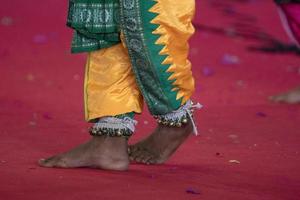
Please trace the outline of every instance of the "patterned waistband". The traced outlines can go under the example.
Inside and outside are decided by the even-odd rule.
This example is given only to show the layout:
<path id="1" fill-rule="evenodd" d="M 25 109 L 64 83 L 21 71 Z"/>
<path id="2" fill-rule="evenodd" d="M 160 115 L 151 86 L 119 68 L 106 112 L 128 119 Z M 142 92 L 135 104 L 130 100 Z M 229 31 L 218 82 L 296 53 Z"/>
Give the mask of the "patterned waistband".
<path id="1" fill-rule="evenodd" d="M 69 8 L 67 21 L 67 25 L 76 30 L 83 30 L 90 33 L 113 33 L 119 31 L 119 0 L 114 0 L 106 1 L 100 0 L 96 1 L 86 0 L 69 0 Z"/>
<path id="2" fill-rule="evenodd" d="M 73 38 L 72 45 L 72 52 L 75 53 L 92 51 L 111 46 L 120 42 L 119 33 L 120 32 L 119 25 L 119 0 L 70 0 L 67 21 L 67 25 L 75 31 Z"/>

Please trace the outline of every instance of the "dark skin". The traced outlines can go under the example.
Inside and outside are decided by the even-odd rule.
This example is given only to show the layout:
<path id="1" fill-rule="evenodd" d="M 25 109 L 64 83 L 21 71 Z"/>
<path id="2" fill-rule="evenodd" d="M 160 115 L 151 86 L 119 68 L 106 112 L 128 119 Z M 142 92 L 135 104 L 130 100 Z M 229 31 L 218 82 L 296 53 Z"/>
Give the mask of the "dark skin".
<path id="1" fill-rule="evenodd" d="M 67 152 L 50 157 L 46 159 L 39 159 L 39 165 L 43 167 L 58 168 L 75 168 L 82 167 L 95 168 L 109 170 L 124 171 L 128 169 L 129 164 L 129 160 L 144 164 L 161 164 L 168 160 L 168 159 L 188 137 L 191 133 L 193 128 L 190 121 L 182 127 L 170 127 L 159 125 L 157 127 L 150 136 L 138 143 L 133 145 L 128 148 L 126 138 L 120 137 L 94 136 L 87 142 L 74 148 Z"/>
<path id="2" fill-rule="evenodd" d="M 73 168 L 84 167 L 104 169 L 109 170 L 124 171 L 128 169 L 129 161 L 127 150 L 127 141 L 124 137 L 119 137 L 93 136 L 89 141 L 74 148 L 64 153 L 58 154 L 54 156 L 44 159 L 39 159 L 39 165 L 43 167 L 64 168 Z"/>
<path id="3" fill-rule="evenodd" d="M 165 163 L 178 148 L 188 137 L 192 133 L 193 127 L 191 122 L 189 120 L 189 123 L 184 125 L 180 128 L 176 127 L 170 127 L 162 125 L 158 125 L 156 129 L 154 130 L 152 134 L 147 137 L 139 142 L 129 147 L 129 154 L 130 160 L 138 163 L 149 164 L 161 164 Z"/>

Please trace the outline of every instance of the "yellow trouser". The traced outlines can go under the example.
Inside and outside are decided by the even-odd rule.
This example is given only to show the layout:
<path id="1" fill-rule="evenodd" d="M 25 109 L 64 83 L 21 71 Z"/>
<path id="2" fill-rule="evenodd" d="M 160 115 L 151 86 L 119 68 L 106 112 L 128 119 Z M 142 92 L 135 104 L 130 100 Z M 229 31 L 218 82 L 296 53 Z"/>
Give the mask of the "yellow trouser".
<path id="1" fill-rule="evenodd" d="M 103 49 L 89 53 L 87 61 L 85 77 L 85 108 L 86 120 L 90 120 L 106 116 L 114 116 L 130 112 L 141 113 L 143 105 L 143 97 L 147 91 L 140 91 L 143 78 L 143 73 L 139 74 L 139 86 L 136 81 L 136 74 L 133 73 L 132 66 L 132 60 L 125 45 L 131 44 L 125 42 L 126 37 L 123 42 L 119 44 L 106 49 Z M 194 28 L 191 23 L 194 13 L 194 0 L 157 0 L 157 3 L 146 12 L 157 13 L 158 15 L 149 23 L 158 25 L 155 30 L 151 30 L 151 34 L 160 36 L 152 45 L 164 46 L 157 56 L 166 56 L 162 63 L 169 66 L 165 72 L 171 73 L 167 80 L 172 80 L 172 92 L 176 91 L 175 99 L 180 100 L 181 105 L 189 100 L 194 90 L 194 81 L 191 70 L 191 64 L 187 58 L 189 49 L 188 40 L 194 32 Z M 142 29 L 146 32 L 148 31 L 147 26 Z M 159 84 L 164 86 L 164 83 Z"/>

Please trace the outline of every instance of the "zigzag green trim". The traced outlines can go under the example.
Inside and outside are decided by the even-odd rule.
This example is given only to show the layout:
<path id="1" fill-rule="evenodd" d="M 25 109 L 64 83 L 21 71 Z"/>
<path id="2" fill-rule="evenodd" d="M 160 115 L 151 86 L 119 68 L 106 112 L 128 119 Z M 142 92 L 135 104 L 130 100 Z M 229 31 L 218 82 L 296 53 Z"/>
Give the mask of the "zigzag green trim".
<path id="1" fill-rule="evenodd" d="M 159 25 L 150 22 L 160 14 L 154 13 L 149 11 L 157 2 L 153 0 L 149 1 L 145 0 L 141 0 L 140 3 L 142 11 L 141 14 L 142 23 L 144 26 L 144 30 L 146 46 L 148 48 L 149 56 L 150 56 L 157 74 L 158 74 L 160 81 L 161 86 L 164 92 L 167 96 L 171 104 L 174 109 L 178 109 L 181 105 L 181 99 L 176 100 L 177 92 L 171 90 L 175 88 L 173 84 L 176 80 L 168 80 L 173 73 L 167 71 L 171 65 L 169 64 L 162 64 L 164 60 L 169 56 L 167 55 L 161 55 L 159 54 L 166 45 L 156 44 L 155 45 L 156 41 L 162 36 L 157 34 L 153 34 L 153 30 L 154 31 L 159 28 Z"/>
<path id="2" fill-rule="evenodd" d="M 151 114 L 156 115 L 160 115 L 169 113 L 179 108 L 181 104 L 181 100 L 176 100 L 177 93 L 171 90 L 175 87 L 171 84 L 174 82 L 167 79 L 170 77 L 171 73 L 166 72 L 170 65 L 163 65 L 162 62 L 168 57 L 165 55 L 159 55 L 159 52 L 163 49 L 164 45 L 156 45 L 155 42 L 159 39 L 160 35 L 156 35 L 151 32 L 157 29 L 159 25 L 151 24 L 151 22 L 157 15 L 157 14 L 149 12 L 149 9 L 153 7 L 156 3 L 154 0 L 120 0 L 121 20 L 120 25 L 125 37 L 125 41 L 131 61 L 133 70 L 135 74 L 137 82 L 150 110 Z"/>

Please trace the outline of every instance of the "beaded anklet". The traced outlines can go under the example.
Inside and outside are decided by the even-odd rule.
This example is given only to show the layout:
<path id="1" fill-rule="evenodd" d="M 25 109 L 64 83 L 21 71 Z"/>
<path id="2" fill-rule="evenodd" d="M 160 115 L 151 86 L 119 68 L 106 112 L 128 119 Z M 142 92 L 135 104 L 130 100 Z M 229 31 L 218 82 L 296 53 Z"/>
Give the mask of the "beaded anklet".
<path id="1" fill-rule="evenodd" d="M 118 137 L 122 137 L 129 138 L 133 133 L 135 129 L 135 125 L 138 123 L 136 121 L 128 117 L 126 117 L 122 119 L 114 117 L 104 117 L 99 119 L 99 121 L 92 126 L 89 131 L 90 135 L 95 136 L 101 136 Z"/>
<path id="2" fill-rule="evenodd" d="M 194 105 L 192 101 L 187 101 L 186 103 L 177 110 L 167 114 L 163 115 L 158 115 L 154 116 L 158 123 L 166 126 L 175 127 L 181 127 L 185 124 L 187 124 L 189 120 L 191 120 L 193 127 L 193 128 L 195 135 L 198 135 L 198 131 L 195 123 L 193 117 L 193 113 L 195 109 L 201 109 L 202 107 L 203 106 L 199 103 L 195 104 Z"/>

